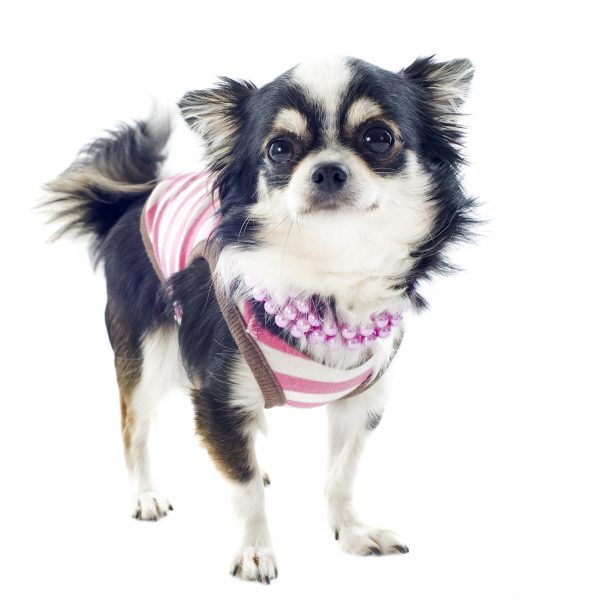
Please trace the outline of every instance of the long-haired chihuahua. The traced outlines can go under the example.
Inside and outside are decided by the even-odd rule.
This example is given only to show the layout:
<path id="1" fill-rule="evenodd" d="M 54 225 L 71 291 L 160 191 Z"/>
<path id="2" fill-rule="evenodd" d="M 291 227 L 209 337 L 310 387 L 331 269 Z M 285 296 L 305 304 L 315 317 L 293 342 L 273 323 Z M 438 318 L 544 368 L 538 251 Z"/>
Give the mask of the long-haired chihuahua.
<path id="1" fill-rule="evenodd" d="M 157 404 L 173 384 L 183 385 L 192 397 L 198 435 L 220 472 L 233 485 L 235 506 L 244 523 L 242 541 L 229 570 L 233 576 L 269 583 L 278 573 L 265 511 L 264 488 L 270 480 L 257 463 L 254 444 L 258 431 L 266 432 L 266 409 L 277 406 L 303 407 L 328 406 L 329 463 L 325 494 L 330 528 L 344 551 L 360 555 L 408 552 L 393 531 L 366 526 L 353 509 L 352 492 L 357 462 L 366 438 L 379 424 L 385 404 L 384 377 L 402 338 L 406 312 L 427 306 L 418 285 L 434 273 L 451 271 L 446 252 L 451 243 L 469 238 L 475 224 L 474 199 L 465 194 L 461 182 L 463 128 L 460 110 L 472 79 L 473 65 L 466 59 L 443 62 L 423 57 L 396 73 L 350 57 L 299 64 L 261 88 L 245 80 L 222 78 L 214 88 L 188 92 L 170 112 L 153 112 L 149 119 L 121 125 L 83 148 L 69 169 L 48 184 L 44 205 L 61 226 L 55 237 L 70 232 L 88 235 L 94 264 L 103 264 L 107 284 L 106 325 L 115 357 L 126 463 L 131 478 L 134 518 L 157 521 L 173 508 L 153 484 L 148 449 L 149 424 Z"/>

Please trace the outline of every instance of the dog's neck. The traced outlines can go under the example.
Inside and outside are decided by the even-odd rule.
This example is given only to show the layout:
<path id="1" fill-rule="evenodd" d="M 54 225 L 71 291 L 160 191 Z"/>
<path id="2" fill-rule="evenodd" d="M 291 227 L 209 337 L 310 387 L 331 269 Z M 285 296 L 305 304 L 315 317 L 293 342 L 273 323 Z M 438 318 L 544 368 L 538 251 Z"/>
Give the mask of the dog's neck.
<path id="1" fill-rule="evenodd" d="M 295 252 L 291 247 L 282 252 L 275 246 L 262 246 L 246 250 L 229 247 L 224 249 L 219 259 L 218 269 L 221 280 L 231 289 L 235 281 L 241 282 L 240 293 L 250 297 L 254 289 L 265 289 L 275 303 L 283 305 L 288 296 L 317 297 L 326 299 L 333 308 L 338 322 L 358 323 L 369 320 L 372 314 L 385 311 L 396 312 L 407 312 L 412 306 L 401 285 L 395 285 L 409 272 L 413 262 L 407 249 L 406 254 L 399 252 L 393 257 L 384 253 L 378 256 L 360 256 L 360 243 L 358 248 L 352 250 L 343 261 L 338 258 L 309 252 Z"/>
<path id="2" fill-rule="evenodd" d="M 358 324 L 371 322 L 371 315 L 388 311 L 392 313 L 406 313 L 412 306 L 402 289 L 395 289 L 390 282 L 395 281 L 394 275 L 398 276 L 398 266 L 389 261 L 386 269 L 383 261 L 372 260 L 372 269 L 340 270 L 331 269 L 334 261 L 315 260 L 310 257 L 287 253 L 282 266 L 281 253 L 272 247 L 265 246 L 248 250 L 229 247 L 224 249 L 219 257 L 217 269 L 220 279 L 230 290 L 234 290 L 233 301 L 240 302 L 252 297 L 253 290 L 259 287 L 265 289 L 276 304 L 285 305 L 285 299 L 292 295 L 328 298 L 335 311 L 334 316 L 338 323 Z M 383 363 L 392 350 L 392 342 L 398 328 L 394 327 L 394 333 L 387 339 L 378 339 L 373 348 L 361 345 L 357 350 L 348 349 L 344 344 L 337 347 L 329 347 L 325 344 L 313 345 L 305 337 L 295 340 L 300 350 L 323 363 L 334 367 L 347 368 L 360 364 L 374 351 L 380 355 Z"/>

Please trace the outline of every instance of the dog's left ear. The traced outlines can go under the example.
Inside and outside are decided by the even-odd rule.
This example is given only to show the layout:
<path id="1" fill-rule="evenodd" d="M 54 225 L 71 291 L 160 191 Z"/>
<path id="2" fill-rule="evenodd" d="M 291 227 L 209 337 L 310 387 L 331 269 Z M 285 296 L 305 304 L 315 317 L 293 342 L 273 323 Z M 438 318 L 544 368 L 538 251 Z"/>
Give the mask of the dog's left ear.
<path id="1" fill-rule="evenodd" d="M 213 89 L 191 91 L 185 94 L 178 104 L 183 117 L 192 130 L 200 134 L 207 146 L 208 152 L 208 159 L 213 170 L 217 171 L 223 169 L 230 161 L 233 149 L 241 123 L 243 107 L 246 102 L 257 89 L 253 83 L 243 80 L 239 81 L 225 77 L 221 77 L 219 82 Z"/>
<path id="2" fill-rule="evenodd" d="M 457 114 L 459 109 L 467 97 L 474 72 L 474 67 L 470 60 L 464 58 L 452 60 L 445 62 L 435 62 L 433 56 L 418 59 L 400 73 L 420 86 L 425 93 L 428 103 L 439 116 L 446 117 Z"/>

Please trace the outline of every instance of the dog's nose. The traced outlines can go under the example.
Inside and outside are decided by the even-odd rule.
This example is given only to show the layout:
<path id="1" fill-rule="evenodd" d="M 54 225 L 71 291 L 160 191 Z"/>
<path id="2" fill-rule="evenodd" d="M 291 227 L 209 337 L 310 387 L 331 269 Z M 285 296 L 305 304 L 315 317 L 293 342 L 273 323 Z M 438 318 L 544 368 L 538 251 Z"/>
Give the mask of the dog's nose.
<path id="1" fill-rule="evenodd" d="M 347 180 L 349 175 L 349 171 L 347 167 L 339 163 L 323 163 L 317 165 L 311 173 L 311 179 L 315 186 L 321 191 L 327 193 L 332 193 L 342 188 Z"/>

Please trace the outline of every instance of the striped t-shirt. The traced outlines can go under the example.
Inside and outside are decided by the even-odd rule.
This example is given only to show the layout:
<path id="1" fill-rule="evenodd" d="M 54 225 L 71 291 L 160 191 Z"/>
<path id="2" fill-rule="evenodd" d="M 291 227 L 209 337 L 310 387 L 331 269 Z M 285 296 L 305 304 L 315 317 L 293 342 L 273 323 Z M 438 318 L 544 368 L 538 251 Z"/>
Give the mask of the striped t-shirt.
<path id="1" fill-rule="evenodd" d="M 188 265 L 193 250 L 201 241 L 206 239 L 218 222 L 214 212 L 219 205 L 216 195 L 210 195 L 211 178 L 209 171 L 205 170 L 200 172 L 190 173 L 164 178 L 155 188 L 145 204 L 143 212 L 146 240 L 151 244 L 153 252 L 151 257 L 154 265 L 165 280 Z"/>
<path id="2" fill-rule="evenodd" d="M 308 356 L 298 351 L 283 339 L 273 334 L 256 319 L 252 312 L 250 303 L 247 301 L 242 304 L 242 315 L 249 334 L 254 338 L 273 371 L 285 395 L 286 404 L 298 407 L 314 407 L 323 405 L 336 400 L 355 390 L 373 374 L 374 356 L 360 366 L 350 369 L 333 368 L 319 363 Z"/>
<path id="3" fill-rule="evenodd" d="M 173 176 L 161 180 L 146 202 L 142 214 L 142 229 L 144 240 L 152 262 L 160 277 L 165 280 L 178 271 L 188 266 L 194 248 L 204 240 L 219 222 L 214 212 L 219 205 L 216 193 L 210 193 L 211 177 L 208 171 Z M 320 406 L 336 400 L 354 391 L 374 374 L 375 355 L 360 366 L 349 369 L 334 368 L 320 363 L 297 350 L 283 339 L 272 333 L 255 318 L 250 303 L 247 299 L 238 306 L 248 335 L 253 338 L 267 362 L 282 390 L 287 405 L 298 407 L 311 407 Z"/>

